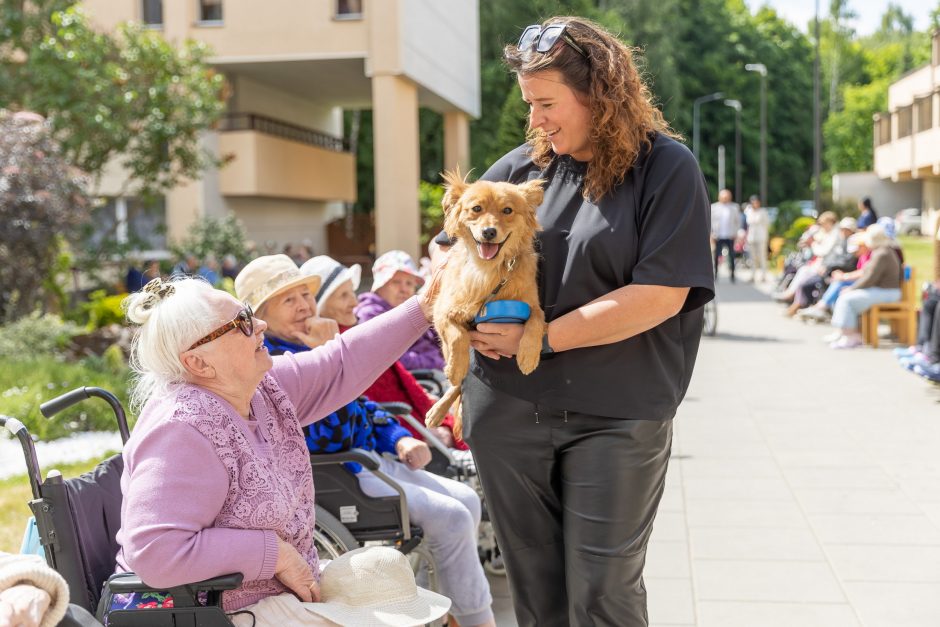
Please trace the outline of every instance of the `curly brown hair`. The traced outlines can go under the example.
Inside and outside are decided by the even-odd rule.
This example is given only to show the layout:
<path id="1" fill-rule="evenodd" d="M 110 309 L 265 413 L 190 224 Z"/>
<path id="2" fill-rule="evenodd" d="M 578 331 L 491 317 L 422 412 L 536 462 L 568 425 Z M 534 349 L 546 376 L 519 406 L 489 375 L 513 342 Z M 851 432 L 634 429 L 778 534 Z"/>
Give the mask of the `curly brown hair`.
<path id="1" fill-rule="evenodd" d="M 565 33 L 583 50 L 583 54 L 562 38 L 546 53 L 535 52 L 535 47 L 520 51 L 515 43 L 504 48 L 504 61 L 516 76 L 552 70 L 559 72 L 567 86 L 590 103 L 592 125 L 590 140 L 593 155 L 588 166 L 584 187 L 585 198 L 599 199 L 622 181 L 643 149 L 651 144 L 651 134 L 656 132 L 675 138 L 680 138 L 670 127 L 654 104 L 652 95 L 636 68 L 634 57 L 640 50 L 626 45 L 601 26 L 588 19 L 570 16 L 551 17 L 542 23 L 542 28 L 554 24 L 565 24 Z M 532 161 L 543 169 L 556 156 L 545 133 L 531 128 L 527 131 L 527 139 L 532 148 Z"/>

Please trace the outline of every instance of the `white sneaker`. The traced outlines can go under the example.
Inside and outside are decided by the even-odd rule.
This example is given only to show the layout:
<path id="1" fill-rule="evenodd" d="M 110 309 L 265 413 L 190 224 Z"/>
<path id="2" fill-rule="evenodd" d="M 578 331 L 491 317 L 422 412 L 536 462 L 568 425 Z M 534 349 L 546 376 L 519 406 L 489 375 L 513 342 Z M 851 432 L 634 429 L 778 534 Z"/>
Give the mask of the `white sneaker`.
<path id="1" fill-rule="evenodd" d="M 821 321 L 827 320 L 831 317 L 827 311 L 818 307 L 813 306 L 804 308 L 797 311 L 797 315 L 803 318 Z"/>
<path id="2" fill-rule="evenodd" d="M 837 330 L 832 333 L 828 334 L 822 338 L 821 338 L 823 342 L 829 344 L 833 343 L 837 341 L 843 337 L 842 332 Z"/>
<path id="3" fill-rule="evenodd" d="M 853 349 L 862 346 L 863 342 L 860 338 L 853 336 L 841 336 L 838 340 L 831 343 L 829 348 L 838 349 Z"/>

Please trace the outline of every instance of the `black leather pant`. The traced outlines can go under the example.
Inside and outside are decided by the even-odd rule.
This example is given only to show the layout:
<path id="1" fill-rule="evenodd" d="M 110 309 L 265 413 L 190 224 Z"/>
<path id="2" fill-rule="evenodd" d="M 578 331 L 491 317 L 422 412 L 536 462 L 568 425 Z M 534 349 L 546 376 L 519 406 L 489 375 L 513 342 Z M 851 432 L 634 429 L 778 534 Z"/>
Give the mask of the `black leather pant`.
<path id="1" fill-rule="evenodd" d="M 484 491 L 487 505 L 505 561 L 517 620 L 520 627 L 589 626 L 645 627 L 648 622 L 643 574 L 648 540 L 663 491 L 672 438 L 672 421 L 622 420 L 561 411 L 551 411 L 490 388 L 471 373 L 463 383 L 464 437 L 471 447 Z"/>

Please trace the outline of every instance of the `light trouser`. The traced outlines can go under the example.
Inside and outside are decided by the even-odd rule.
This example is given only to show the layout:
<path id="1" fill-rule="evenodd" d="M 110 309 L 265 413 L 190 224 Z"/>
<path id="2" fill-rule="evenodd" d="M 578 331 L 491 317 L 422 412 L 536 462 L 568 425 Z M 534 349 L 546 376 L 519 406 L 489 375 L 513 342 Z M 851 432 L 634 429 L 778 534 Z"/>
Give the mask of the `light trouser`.
<path id="1" fill-rule="evenodd" d="M 337 624 L 309 610 L 307 606 L 314 605 L 302 602 L 297 597 L 290 593 L 269 597 L 259 602 L 245 608 L 240 612 L 229 615 L 230 619 L 236 627 L 336 627 Z"/>
<path id="2" fill-rule="evenodd" d="M 853 284 L 855 280 L 843 280 L 841 281 L 833 281 L 828 287 L 821 298 L 819 302 L 826 306 L 827 308 L 832 309 L 843 289 Z"/>
<path id="3" fill-rule="evenodd" d="M 507 572 L 519 627 L 594 626 L 645 627 L 648 622 L 643 572 L 647 545 L 663 490 L 672 437 L 672 422 L 614 419 L 572 412 L 552 411 L 491 388 L 471 374 L 463 382 L 464 437 L 472 449 Z"/>
<path id="4" fill-rule="evenodd" d="M 860 315 L 874 305 L 899 301 L 901 297 L 901 291 L 897 288 L 873 288 L 854 289 L 841 292 L 835 304 L 832 317 L 832 326 L 843 329 L 854 330 L 858 329 L 858 319 Z"/>
<path id="5" fill-rule="evenodd" d="M 767 258 L 768 252 L 768 240 L 766 236 L 762 237 L 747 238 L 748 249 L 752 262 L 752 272 L 754 276 L 760 271 L 762 278 L 766 274 L 768 262 Z"/>
<path id="6" fill-rule="evenodd" d="M 452 600 L 451 613 L 461 625 L 478 625 L 492 619 L 492 600 L 487 579 L 477 553 L 477 537 L 481 514 L 481 502 L 476 492 L 465 484 L 420 470 L 413 471 L 401 463 L 383 457 L 379 469 L 399 483 L 405 492 L 411 520 L 423 529 L 425 542 L 436 563 L 441 594 Z M 388 485 L 366 469 L 356 475 L 365 494 L 373 497 L 397 495 Z"/>

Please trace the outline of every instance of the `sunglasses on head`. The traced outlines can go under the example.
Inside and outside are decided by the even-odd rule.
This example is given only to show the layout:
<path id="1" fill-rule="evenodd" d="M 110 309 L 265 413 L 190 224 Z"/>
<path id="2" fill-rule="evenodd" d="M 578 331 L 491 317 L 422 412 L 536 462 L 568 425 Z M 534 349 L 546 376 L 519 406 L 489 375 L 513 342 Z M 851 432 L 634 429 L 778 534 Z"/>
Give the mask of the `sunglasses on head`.
<path id="1" fill-rule="evenodd" d="M 566 24 L 552 24 L 543 28 L 539 24 L 526 26 L 519 40 L 517 46 L 520 51 L 526 51 L 532 49 L 539 53 L 548 53 L 560 39 L 566 43 L 584 57 L 589 58 L 586 52 L 566 31 Z"/>
<path id="2" fill-rule="evenodd" d="M 186 350 L 191 350 L 210 342 L 224 335 L 233 329 L 238 329 L 245 335 L 249 337 L 253 336 L 253 323 L 254 315 L 250 306 L 246 302 L 243 309 L 237 314 L 235 318 L 205 336 L 197 341 Z"/>

